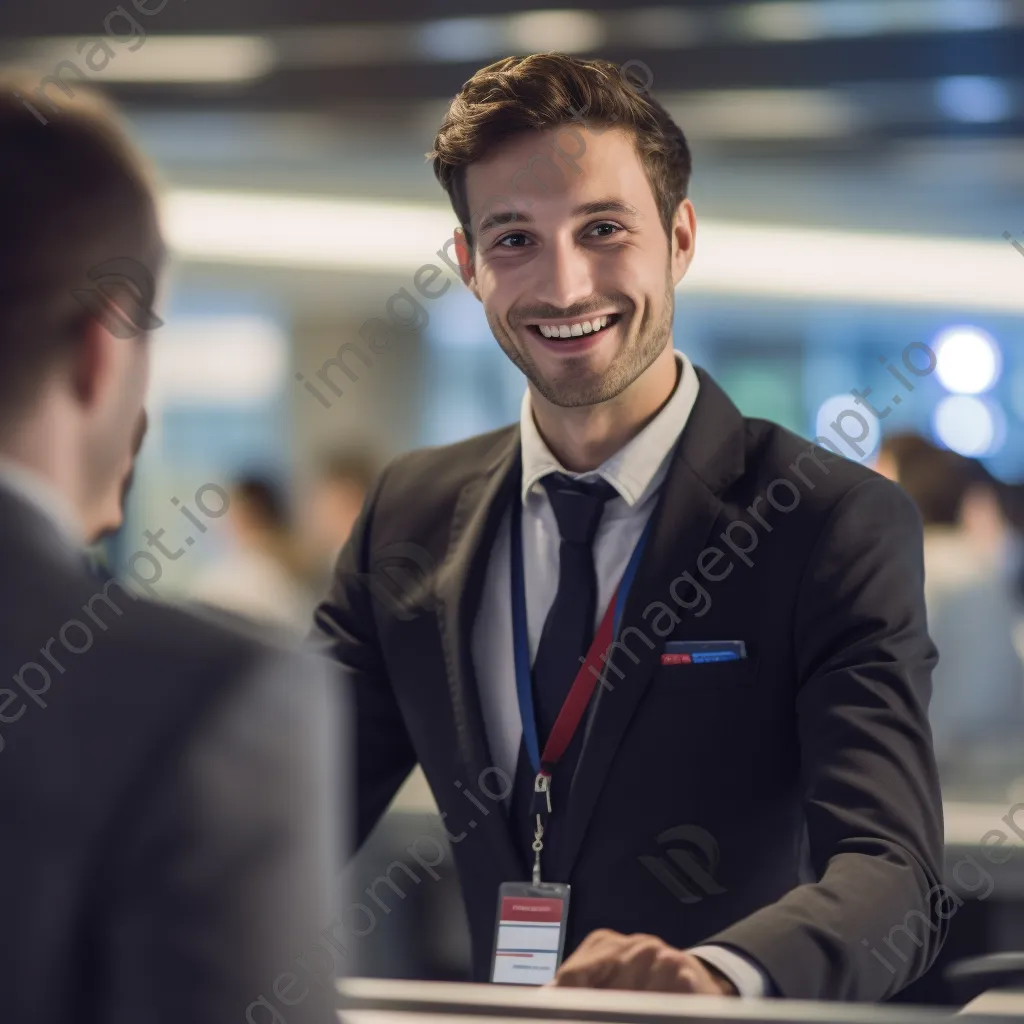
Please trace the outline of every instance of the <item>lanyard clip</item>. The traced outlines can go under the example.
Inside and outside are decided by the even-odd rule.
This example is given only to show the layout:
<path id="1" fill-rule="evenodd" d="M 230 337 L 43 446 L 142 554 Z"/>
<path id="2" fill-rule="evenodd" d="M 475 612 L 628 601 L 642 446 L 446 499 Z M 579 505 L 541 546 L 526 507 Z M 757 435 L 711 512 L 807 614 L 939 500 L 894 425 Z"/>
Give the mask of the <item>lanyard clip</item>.
<path id="1" fill-rule="evenodd" d="M 540 794 L 544 794 L 546 802 L 546 807 L 548 815 L 552 814 L 551 795 L 551 775 L 541 770 L 535 777 L 534 790 L 535 794 L 534 805 L 539 814 L 541 803 L 540 798 Z"/>

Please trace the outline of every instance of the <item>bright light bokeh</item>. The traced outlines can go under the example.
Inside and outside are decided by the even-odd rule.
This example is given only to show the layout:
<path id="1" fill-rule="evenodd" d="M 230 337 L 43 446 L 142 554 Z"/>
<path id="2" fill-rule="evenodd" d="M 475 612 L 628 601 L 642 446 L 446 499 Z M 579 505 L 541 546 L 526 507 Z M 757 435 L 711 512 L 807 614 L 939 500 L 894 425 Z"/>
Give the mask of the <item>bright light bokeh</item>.
<path id="1" fill-rule="evenodd" d="M 881 429 L 878 419 L 865 408 L 857 404 L 849 392 L 834 395 L 825 400 L 818 409 L 815 420 L 815 436 L 824 438 L 836 446 L 840 453 L 853 461 L 866 462 L 872 458 L 881 441 Z"/>
<path id="2" fill-rule="evenodd" d="M 1006 441 L 1006 420 L 1001 408 L 995 403 L 969 395 L 952 395 L 943 399 L 937 404 L 933 416 L 933 428 L 936 439 L 945 446 L 964 456 L 976 458 L 995 454 Z"/>
<path id="3" fill-rule="evenodd" d="M 1002 368 L 1002 357 L 998 344 L 989 334 L 979 328 L 971 326 L 955 326 L 941 332 L 933 344 L 937 362 L 936 371 L 939 380 L 946 389 L 954 394 L 975 395 L 988 390 L 998 381 Z"/>

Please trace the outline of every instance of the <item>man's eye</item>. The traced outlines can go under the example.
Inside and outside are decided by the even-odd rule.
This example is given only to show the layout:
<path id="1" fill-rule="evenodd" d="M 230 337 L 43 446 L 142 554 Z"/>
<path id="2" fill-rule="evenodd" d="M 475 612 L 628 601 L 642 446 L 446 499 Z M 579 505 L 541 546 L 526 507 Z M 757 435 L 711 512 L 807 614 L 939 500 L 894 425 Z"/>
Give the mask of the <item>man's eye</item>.
<path id="1" fill-rule="evenodd" d="M 499 239 L 496 245 L 511 248 L 522 247 L 528 237 L 524 233 L 518 232 L 506 235 Z"/>
<path id="2" fill-rule="evenodd" d="M 609 237 L 613 234 L 622 230 L 618 225 L 610 222 L 603 222 L 594 226 L 591 230 L 592 234 L 597 233 L 597 237 Z"/>

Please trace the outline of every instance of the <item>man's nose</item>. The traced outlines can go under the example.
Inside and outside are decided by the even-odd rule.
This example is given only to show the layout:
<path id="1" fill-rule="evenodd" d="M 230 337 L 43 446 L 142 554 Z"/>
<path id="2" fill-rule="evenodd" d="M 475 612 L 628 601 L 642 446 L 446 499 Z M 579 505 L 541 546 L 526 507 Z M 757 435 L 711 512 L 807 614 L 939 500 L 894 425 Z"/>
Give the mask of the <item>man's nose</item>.
<path id="1" fill-rule="evenodd" d="M 537 267 L 540 277 L 535 294 L 536 300 L 560 309 L 566 309 L 590 299 L 594 292 L 593 271 L 587 255 L 571 238 L 553 242 L 548 246 L 543 259 L 538 262 Z"/>

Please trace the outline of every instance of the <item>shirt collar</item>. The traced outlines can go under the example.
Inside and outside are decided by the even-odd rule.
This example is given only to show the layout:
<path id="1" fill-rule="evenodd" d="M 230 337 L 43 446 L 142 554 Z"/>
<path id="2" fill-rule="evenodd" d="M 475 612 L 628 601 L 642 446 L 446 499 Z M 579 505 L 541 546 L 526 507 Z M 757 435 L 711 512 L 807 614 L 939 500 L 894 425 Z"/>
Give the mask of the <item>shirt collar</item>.
<path id="1" fill-rule="evenodd" d="M 678 382 L 669 400 L 652 421 L 623 447 L 596 469 L 585 473 L 576 473 L 566 470 L 552 453 L 540 434 L 533 419 L 529 389 L 523 396 L 520 421 L 522 462 L 522 499 L 524 503 L 535 484 L 546 475 L 556 472 L 575 478 L 599 476 L 609 482 L 629 506 L 633 506 L 659 486 L 667 470 L 668 456 L 686 424 L 696 401 L 699 385 L 695 369 L 685 354 L 677 350 L 673 353 L 681 369 Z"/>
<path id="2" fill-rule="evenodd" d="M 38 472 L 8 458 L 0 457 L 0 485 L 30 505 L 46 520 L 51 524 L 70 547 L 80 550 L 85 548 L 84 533 L 79 519 L 69 502 L 48 479 Z"/>

